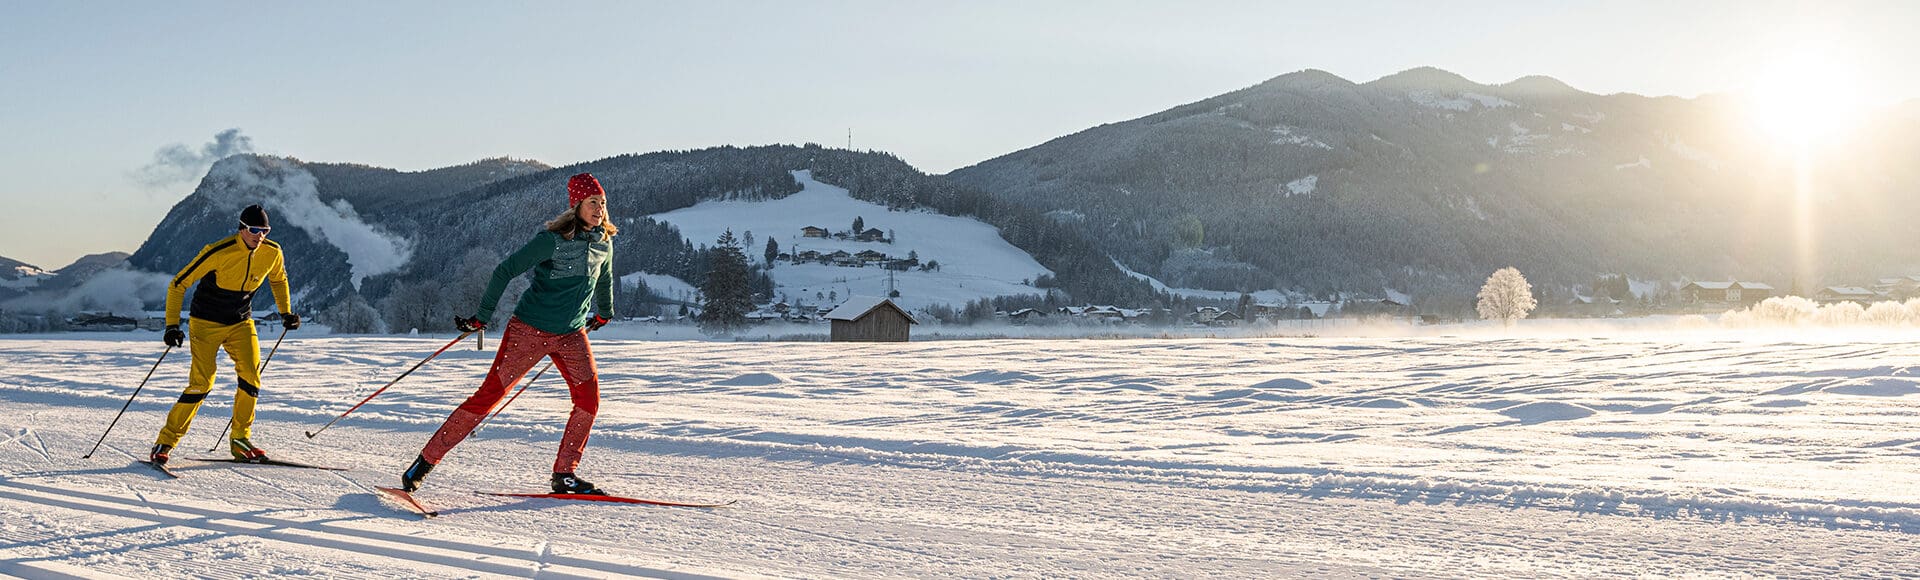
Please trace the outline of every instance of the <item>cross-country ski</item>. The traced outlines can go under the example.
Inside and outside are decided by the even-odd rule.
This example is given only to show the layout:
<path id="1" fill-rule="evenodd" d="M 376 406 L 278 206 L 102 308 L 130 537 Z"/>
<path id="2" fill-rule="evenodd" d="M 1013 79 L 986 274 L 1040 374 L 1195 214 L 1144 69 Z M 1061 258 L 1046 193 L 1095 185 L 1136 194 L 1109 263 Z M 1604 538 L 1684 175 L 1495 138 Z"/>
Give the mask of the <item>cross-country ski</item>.
<path id="1" fill-rule="evenodd" d="M 398 488 L 376 486 L 375 488 L 380 494 L 409 511 L 424 517 L 430 518 L 438 516 L 437 512 L 428 508 L 409 492 Z"/>
<path id="2" fill-rule="evenodd" d="M 187 458 L 193 461 L 207 463 L 225 463 L 239 465 L 250 465 L 284 467 L 322 470 L 331 471 L 347 471 L 348 468 L 317 465 L 299 462 L 275 459 L 249 460 L 230 458 Z"/>
<path id="3" fill-rule="evenodd" d="M 585 494 L 535 493 L 474 492 L 485 496 L 542 499 L 652 505 L 657 506 L 703 508 L 713 508 L 734 505 L 737 500 L 713 503 L 692 503 L 634 498 L 611 495 Z"/>

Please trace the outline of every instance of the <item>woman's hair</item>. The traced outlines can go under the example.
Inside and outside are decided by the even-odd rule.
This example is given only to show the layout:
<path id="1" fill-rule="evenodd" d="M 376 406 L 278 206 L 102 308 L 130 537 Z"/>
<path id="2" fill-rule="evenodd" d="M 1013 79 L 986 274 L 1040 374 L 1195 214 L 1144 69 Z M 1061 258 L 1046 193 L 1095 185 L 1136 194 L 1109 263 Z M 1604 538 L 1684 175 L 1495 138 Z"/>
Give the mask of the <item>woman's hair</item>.
<path id="1" fill-rule="evenodd" d="M 545 230 L 558 234 L 567 239 L 571 240 L 578 232 L 589 229 L 588 225 L 578 217 L 579 205 L 575 205 L 545 224 Z M 618 234 L 619 229 L 614 223 L 611 215 L 603 212 L 602 226 L 606 237 L 610 238 Z"/>

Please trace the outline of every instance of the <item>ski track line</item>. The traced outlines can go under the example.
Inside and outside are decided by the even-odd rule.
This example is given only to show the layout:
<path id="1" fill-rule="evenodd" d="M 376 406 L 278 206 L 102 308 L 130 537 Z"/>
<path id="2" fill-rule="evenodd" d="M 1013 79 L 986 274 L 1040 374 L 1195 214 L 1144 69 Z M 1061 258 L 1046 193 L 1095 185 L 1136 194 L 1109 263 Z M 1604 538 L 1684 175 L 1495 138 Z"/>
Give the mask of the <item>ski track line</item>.
<path id="1" fill-rule="evenodd" d="M 294 492 L 261 477 L 245 472 L 249 468 L 241 467 L 228 467 L 227 470 L 247 479 L 253 480 L 282 495 L 296 500 L 306 505 L 319 505 L 313 499 L 301 494 Z"/>
<path id="2" fill-rule="evenodd" d="M 347 528 L 328 524 L 274 518 L 252 513 L 229 513 L 207 508 L 153 503 L 137 492 L 139 505 L 121 497 L 0 480 L 0 497 L 98 514 L 110 515 L 197 530 L 220 532 L 234 536 L 245 536 L 474 571 L 479 573 L 524 576 L 537 571 L 539 564 L 524 550 L 413 535 Z M 547 565 L 584 569 L 607 574 L 649 578 L 690 579 L 725 578 L 716 576 L 613 563 L 568 556 L 551 556 Z M 166 515 L 160 508 L 183 515 Z"/>
<path id="3" fill-rule="evenodd" d="M 764 527 L 826 539 L 859 546 L 887 550 L 924 558 L 941 559 L 942 555 L 905 548 L 839 536 L 817 531 L 726 514 L 714 513 L 714 517 L 758 525 Z"/>

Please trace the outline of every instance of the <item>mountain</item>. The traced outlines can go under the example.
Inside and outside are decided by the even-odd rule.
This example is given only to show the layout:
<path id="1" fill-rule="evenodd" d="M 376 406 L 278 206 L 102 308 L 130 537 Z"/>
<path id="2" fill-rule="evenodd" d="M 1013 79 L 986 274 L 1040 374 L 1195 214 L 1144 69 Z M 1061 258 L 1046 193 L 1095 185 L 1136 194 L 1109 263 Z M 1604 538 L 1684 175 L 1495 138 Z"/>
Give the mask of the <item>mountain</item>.
<path id="1" fill-rule="evenodd" d="M 615 240 L 615 275 L 631 279 L 664 275 L 698 285 L 706 270 L 711 240 L 704 229 L 691 239 L 672 224 L 649 217 L 712 202 L 776 201 L 806 190 L 803 179 L 859 201 L 881 228 L 887 209 L 974 218 L 1037 266 L 1028 270 L 1033 295 L 1053 290 L 1085 300 L 1139 302 L 1154 298 L 1148 285 L 1125 276 L 1085 235 L 1052 227 L 1040 212 L 917 170 L 892 155 L 802 146 L 730 147 L 624 155 L 559 168 L 501 159 L 429 172 L 406 173 L 361 165 L 311 163 L 293 159 L 251 155 L 230 157 L 215 164 L 193 193 L 177 204 L 127 263 L 133 268 L 168 277 L 190 261 L 203 245 L 231 234 L 239 207 L 261 202 L 273 217 L 271 238 L 284 247 L 298 312 L 318 312 L 337 304 L 361 301 L 382 311 L 390 329 L 442 330 L 455 314 L 472 313 L 492 267 L 565 209 L 565 181 L 574 173 L 593 172 L 609 191 L 609 213 L 622 230 Z M 626 294 L 619 299 L 624 312 L 658 297 L 659 303 L 678 304 L 685 297 Z M 778 297 L 773 277 L 757 275 L 753 290 L 769 299 Z M 966 256 L 927 256 L 943 262 L 965 262 Z M 255 308 L 271 308 L 270 297 L 261 294 Z M 753 246 L 746 254 L 759 257 L 762 248 Z"/>
<path id="2" fill-rule="evenodd" d="M 171 276 L 191 261 L 204 245 L 234 234 L 239 208 L 257 202 L 268 208 L 273 227 L 270 238 L 281 245 L 289 257 L 288 272 L 295 285 L 296 309 L 329 304 L 351 293 L 367 272 L 393 271 L 405 263 L 413 238 L 432 239 L 431 231 L 419 231 L 420 222 L 402 216 L 419 215 L 419 207 L 449 207 L 451 197 L 487 183 L 551 169 L 537 162 L 499 158 L 429 171 L 406 172 L 354 164 L 309 163 L 294 159 L 240 154 L 217 162 L 193 193 L 174 206 L 127 263 L 135 269 Z M 255 307 L 271 308 L 271 299 L 261 292 Z M 359 258 L 358 272 L 352 258 Z"/>
<path id="3" fill-rule="evenodd" d="M 1315 69 L 1288 74 L 1251 87 L 1124 122 L 1105 124 L 951 172 L 952 179 L 1042 211 L 1087 236 L 1125 266 L 1175 286 L 1224 290 L 1295 289 L 1314 293 L 1408 291 L 1419 297 L 1466 295 L 1498 267 L 1516 265 L 1539 285 L 1562 288 L 1585 284 L 1601 273 L 1623 273 L 1646 279 L 1762 279 L 1788 286 L 1796 264 L 1793 163 L 1756 133 L 1735 100 L 1725 97 L 1680 98 L 1592 94 L 1540 75 L 1488 86 L 1437 68 L 1418 68 L 1360 84 Z M 1917 122 L 1889 115 L 1847 144 L 1813 161 L 1820 170 L 1808 202 L 1814 209 L 1814 261 L 1823 280 L 1866 277 L 1920 266 L 1906 248 L 1907 229 L 1920 215 L 1920 178 L 1911 161 L 1920 150 Z"/>
<path id="4" fill-rule="evenodd" d="M 66 266 L 52 272 L 53 276 L 40 284 L 40 290 L 49 291 L 61 291 L 79 286 L 100 273 L 124 265 L 131 254 L 123 252 L 107 252 L 87 255 Z"/>

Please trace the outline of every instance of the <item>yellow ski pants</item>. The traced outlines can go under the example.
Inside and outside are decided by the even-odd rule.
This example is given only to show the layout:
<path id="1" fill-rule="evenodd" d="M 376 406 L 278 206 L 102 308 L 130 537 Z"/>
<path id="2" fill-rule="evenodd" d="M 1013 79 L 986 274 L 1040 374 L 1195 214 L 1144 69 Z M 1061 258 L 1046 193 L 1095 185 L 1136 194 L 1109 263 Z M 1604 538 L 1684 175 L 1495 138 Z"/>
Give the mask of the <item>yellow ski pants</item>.
<path id="1" fill-rule="evenodd" d="M 159 433 L 156 443 L 175 447 L 187 432 L 200 404 L 211 390 L 214 380 L 218 350 L 224 349 L 233 361 L 238 377 L 238 384 L 232 413 L 233 423 L 231 439 L 249 439 L 260 385 L 259 367 L 260 357 L 258 336 L 252 320 L 223 325 L 189 317 L 189 342 L 191 353 L 189 384 L 170 412 L 166 424 Z"/>

